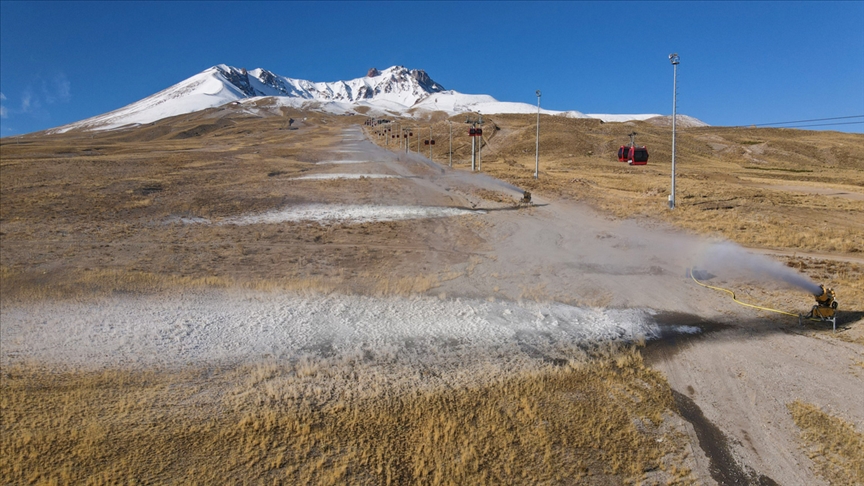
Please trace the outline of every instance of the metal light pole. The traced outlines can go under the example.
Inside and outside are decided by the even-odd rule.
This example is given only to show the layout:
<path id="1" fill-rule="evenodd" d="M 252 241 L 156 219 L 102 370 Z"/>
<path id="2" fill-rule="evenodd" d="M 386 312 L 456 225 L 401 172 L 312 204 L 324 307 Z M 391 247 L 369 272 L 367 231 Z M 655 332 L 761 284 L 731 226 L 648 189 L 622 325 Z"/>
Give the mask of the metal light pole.
<path id="1" fill-rule="evenodd" d="M 675 209 L 675 183 L 676 161 L 676 134 L 677 112 L 677 68 L 680 61 L 677 53 L 673 53 L 669 55 L 669 59 L 673 67 L 673 103 L 672 126 L 672 147 L 671 192 L 669 198 L 669 209 Z"/>
<path id="2" fill-rule="evenodd" d="M 474 138 L 478 138 L 477 145 L 477 170 L 482 172 L 482 145 L 483 141 L 482 130 L 482 115 L 480 115 L 477 122 L 481 124 L 481 134 Z"/>
<path id="3" fill-rule="evenodd" d="M 537 123 L 536 136 L 535 159 L 535 171 L 534 178 L 538 180 L 539 174 L 539 135 L 540 113 L 540 105 L 541 91 L 536 89 L 537 103 L 538 110 L 537 113 Z"/>
<path id="4" fill-rule="evenodd" d="M 449 165 L 452 169 L 452 121 L 448 120 L 449 130 L 450 145 L 449 152 Z"/>
<path id="5" fill-rule="evenodd" d="M 432 125 L 429 126 L 430 130 L 429 149 L 429 156 L 430 160 L 433 160 L 432 151 L 432 144 L 433 138 L 432 129 Z"/>
<path id="6" fill-rule="evenodd" d="M 475 148 L 476 140 L 476 136 L 471 136 L 471 170 L 473 173 L 476 169 L 476 146 Z M 475 124 L 472 124 L 472 128 L 474 128 Z"/>

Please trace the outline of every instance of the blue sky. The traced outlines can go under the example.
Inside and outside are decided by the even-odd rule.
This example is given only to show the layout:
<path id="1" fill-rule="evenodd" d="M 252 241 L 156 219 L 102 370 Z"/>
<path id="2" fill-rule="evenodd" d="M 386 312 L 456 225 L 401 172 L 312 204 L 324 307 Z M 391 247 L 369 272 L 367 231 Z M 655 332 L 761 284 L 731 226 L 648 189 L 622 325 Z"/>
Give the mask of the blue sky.
<path id="1" fill-rule="evenodd" d="M 265 69 L 284 76 L 323 82 L 362 77 L 371 67 L 384 68 L 394 65 L 423 69 L 438 83 L 461 92 L 489 94 L 500 100 L 536 103 L 535 90 L 543 90 L 543 108 L 599 113 L 672 113 L 672 70 L 667 54 L 680 53 L 678 111 L 714 125 L 746 125 L 864 114 L 864 2 L 534 2 L 358 2 L 176 2 L 0 2 L 0 135 L 7 136 L 50 128 L 110 111 L 155 93 L 216 64 Z M 813 128 L 864 132 L 864 123 Z"/>

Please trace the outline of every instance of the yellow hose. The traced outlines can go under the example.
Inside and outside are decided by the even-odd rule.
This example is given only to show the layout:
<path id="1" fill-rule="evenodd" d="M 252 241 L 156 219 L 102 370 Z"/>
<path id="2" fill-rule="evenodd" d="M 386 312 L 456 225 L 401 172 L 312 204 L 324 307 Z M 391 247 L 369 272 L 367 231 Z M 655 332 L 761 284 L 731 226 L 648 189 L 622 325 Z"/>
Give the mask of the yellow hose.
<path id="1" fill-rule="evenodd" d="M 731 295 L 733 300 L 740 305 L 777 313 L 799 318 L 804 316 L 779 310 L 747 303 L 738 300 L 734 292 L 727 289 L 708 285 L 698 281 L 691 270 L 687 270 L 694 282 L 695 282 L 699 285 L 704 287 L 720 291 L 725 292 Z M 807 318 L 810 320 L 817 320 L 819 319 Z"/>

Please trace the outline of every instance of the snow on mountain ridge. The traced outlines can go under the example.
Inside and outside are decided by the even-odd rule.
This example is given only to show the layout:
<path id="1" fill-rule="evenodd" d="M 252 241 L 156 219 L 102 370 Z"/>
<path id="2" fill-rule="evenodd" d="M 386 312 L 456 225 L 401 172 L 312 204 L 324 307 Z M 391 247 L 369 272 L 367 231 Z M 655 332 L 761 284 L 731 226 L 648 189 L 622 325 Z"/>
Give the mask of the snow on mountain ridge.
<path id="1" fill-rule="evenodd" d="M 369 70 L 375 76 L 368 76 L 347 81 L 325 82 L 315 82 L 279 76 L 260 68 L 248 72 L 221 65 L 217 67 L 223 76 L 249 96 L 288 96 L 321 101 L 342 101 L 355 102 L 365 99 L 388 99 L 409 106 L 432 93 L 441 91 L 445 89 L 436 83 L 423 70 L 409 70 L 402 66 L 394 66 L 382 72 Z"/>
<path id="2" fill-rule="evenodd" d="M 470 95 L 448 90 L 436 82 L 424 71 L 397 65 L 381 71 L 371 68 L 366 76 L 346 81 L 317 82 L 280 76 L 261 68 L 251 70 L 218 64 L 153 95 L 113 111 L 54 129 L 49 132 L 60 133 L 73 129 L 103 130 L 153 122 L 165 118 L 221 106 L 231 102 L 273 97 L 274 106 L 285 106 L 342 114 L 357 113 L 356 108 L 366 107 L 365 113 L 373 116 L 388 115 L 411 116 L 422 112 L 443 111 L 451 115 L 468 112 L 487 114 L 522 113 L 536 113 L 536 106 L 525 103 L 501 102 L 488 95 Z M 542 109 L 540 113 L 577 118 L 613 118 L 617 121 L 652 118 L 660 115 L 586 115 L 576 111 L 554 111 Z"/>

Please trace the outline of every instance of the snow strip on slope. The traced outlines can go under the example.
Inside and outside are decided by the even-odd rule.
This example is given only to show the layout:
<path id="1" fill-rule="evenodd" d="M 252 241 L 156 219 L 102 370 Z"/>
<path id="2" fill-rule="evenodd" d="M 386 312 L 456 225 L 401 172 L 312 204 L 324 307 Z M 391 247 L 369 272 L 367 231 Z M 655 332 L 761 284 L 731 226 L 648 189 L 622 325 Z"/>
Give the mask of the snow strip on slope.
<path id="1" fill-rule="evenodd" d="M 3 366 L 23 361 L 78 367 L 184 365 L 198 362 L 227 363 L 267 358 L 286 359 L 321 348 L 336 353 L 350 353 L 362 349 L 402 348 L 407 342 L 432 346 L 455 340 L 468 348 L 517 345 L 535 340 L 547 343 L 573 343 L 650 338 L 659 332 L 648 311 L 637 309 L 589 309 L 559 304 L 519 303 L 504 301 L 453 300 L 424 297 L 405 298 L 397 297 L 379 298 L 337 295 L 307 297 L 293 294 L 225 290 L 195 292 L 166 296 L 117 296 L 93 302 L 45 302 L 38 305 L 4 307 L 0 360 Z"/>
<path id="2" fill-rule="evenodd" d="M 485 212 L 465 209 L 444 207 L 404 206 L 342 205 L 338 204 L 307 204 L 309 205 L 294 206 L 275 211 L 226 219 L 220 224 L 230 224 L 241 225 L 307 221 L 328 224 L 347 223 L 352 224 L 374 222 L 446 217 L 474 214 L 485 214 Z"/>
<path id="3" fill-rule="evenodd" d="M 361 174 L 339 173 L 329 173 L 325 174 L 311 174 L 293 178 L 292 180 L 323 180 L 346 179 L 373 179 L 396 178 L 400 176 L 381 174 Z"/>

